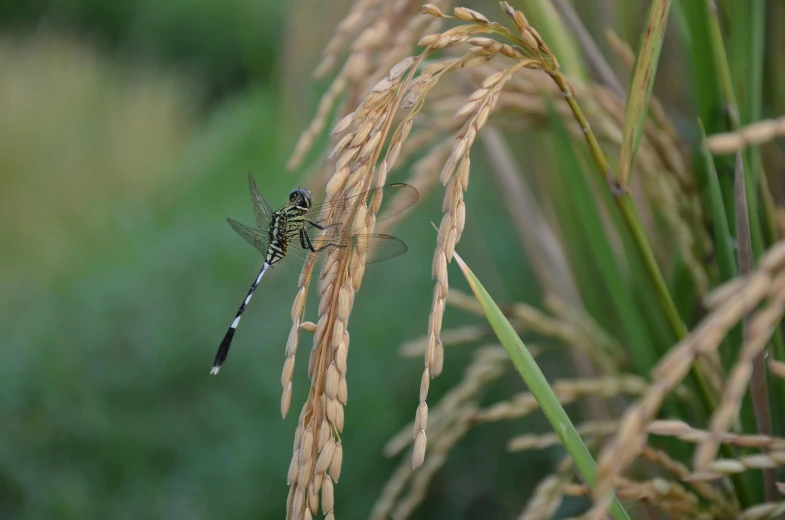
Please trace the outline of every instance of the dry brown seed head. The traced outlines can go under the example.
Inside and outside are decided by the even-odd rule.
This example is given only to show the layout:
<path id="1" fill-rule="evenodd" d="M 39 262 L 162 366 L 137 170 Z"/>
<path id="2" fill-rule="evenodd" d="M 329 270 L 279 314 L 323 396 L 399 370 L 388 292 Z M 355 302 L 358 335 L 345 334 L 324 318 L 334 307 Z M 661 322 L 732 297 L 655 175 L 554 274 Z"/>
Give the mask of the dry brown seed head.
<path id="1" fill-rule="evenodd" d="M 446 185 L 452 177 L 454 171 L 458 161 L 458 157 L 453 157 L 452 153 L 445 162 L 441 171 L 439 177 L 440 182 L 444 185 Z"/>
<path id="2" fill-rule="evenodd" d="M 318 315 L 326 315 L 330 306 L 332 302 L 329 298 L 320 298 L 318 307 L 317 311 Z M 321 290 L 321 294 L 330 294 L 332 291 L 332 283 Z"/>
<path id="3" fill-rule="evenodd" d="M 454 10 L 454 14 L 456 18 L 463 20 L 480 22 L 486 24 L 490 22 L 485 16 L 478 12 L 471 9 L 460 7 L 456 7 Z"/>
<path id="4" fill-rule="evenodd" d="M 437 273 L 441 268 L 439 264 L 442 263 L 442 259 L 443 253 L 441 250 L 442 242 L 438 236 L 437 239 L 437 248 L 435 251 L 432 263 L 432 279 L 436 279 Z M 444 260 L 446 266 L 446 257 Z"/>
<path id="5" fill-rule="evenodd" d="M 423 81 L 418 81 L 410 84 L 401 103 L 401 108 L 405 110 L 411 109 L 418 101 L 419 97 L 423 90 Z"/>
<path id="6" fill-rule="evenodd" d="M 302 423 L 300 422 L 297 427 L 295 432 L 295 436 L 293 448 L 293 453 L 297 452 L 300 448 L 302 437 L 304 430 Z"/>
<path id="7" fill-rule="evenodd" d="M 335 319 L 333 326 L 333 332 L 331 340 L 333 345 L 338 345 L 342 339 L 345 328 L 345 323 L 340 319 Z"/>
<path id="8" fill-rule="evenodd" d="M 538 32 L 534 27 L 530 26 L 528 28 L 527 26 L 527 31 L 534 37 L 537 42 L 539 47 L 541 47 L 545 44 Z M 547 51 L 547 47 L 545 50 Z"/>
<path id="9" fill-rule="evenodd" d="M 351 125 L 353 121 L 355 116 L 355 112 L 352 112 L 343 117 L 336 125 L 332 130 L 331 135 L 335 135 L 340 133 L 346 130 Z"/>
<path id="10" fill-rule="evenodd" d="M 480 100 L 484 98 L 488 95 L 489 91 L 489 89 L 485 88 L 479 88 L 474 91 L 471 95 L 467 101 L 471 102 L 472 101 L 476 101 Z"/>
<path id="11" fill-rule="evenodd" d="M 314 461 L 312 457 L 311 459 L 301 465 L 300 469 L 298 471 L 298 475 L 297 482 L 298 486 L 306 490 L 310 480 L 311 480 Z"/>
<path id="12" fill-rule="evenodd" d="M 431 45 L 435 49 L 439 49 L 446 48 L 457 45 L 461 41 L 455 41 L 455 36 L 448 33 L 444 33 L 436 42 Z"/>
<path id="13" fill-rule="evenodd" d="M 311 351 L 309 355 L 308 375 L 311 380 L 315 379 L 314 378 L 314 370 L 315 370 L 319 352 L 318 346 L 315 346 Z"/>
<path id="14" fill-rule="evenodd" d="M 347 319 L 350 313 L 352 305 L 353 295 L 353 290 L 343 283 L 339 291 L 338 302 L 337 315 L 343 319 Z"/>
<path id="15" fill-rule="evenodd" d="M 287 485 L 291 485 L 292 483 L 296 481 L 299 468 L 300 464 L 299 463 L 299 450 L 295 451 L 294 455 L 290 463 L 290 466 L 287 475 Z"/>
<path id="16" fill-rule="evenodd" d="M 400 132 L 397 140 L 401 141 L 405 141 L 408 137 L 411 131 L 413 124 L 413 118 L 407 118 L 400 124 L 399 131 Z M 384 185 L 384 180 L 381 180 L 380 183 Z M 390 160 L 390 164 L 394 163 L 394 161 Z"/>
<path id="17" fill-rule="evenodd" d="M 444 356 L 444 348 L 441 341 L 437 336 L 435 347 L 432 354 L 431 364 L 431 373 L 433 378 L 438 377 L 441 373 L 443 368 Z"/>
<path id="18" fill-rule="evenodd" d="M 281 381 L 282 387 L 286 387 L 287 383 L 291 381 L 294 369 L 295 360 L 294 356 L 287 356 L 284 365 Z"/>
<path id="19" fill-rule="evenodd" d="M 290 380 L 284 388 L 282 395 L 281 404 L 281 413 L 283 418 L 285 418 L 288 412 L 291 403 L 292 391 L 292 384 Z"/>
<path id="20" fill-rule="evenodd" d="M 309 508 L 305 508 L 303 518 L 302 520 L 312 520 L 313 518 L 311 511 Z"/>
<path id="21" fill-rule="evenodd" d="M 298 320 L 294 320 L 293 326 L 290 332 L 287 342 L 285 353 L 287 357 L 293 355 L 296 351 L 298 345 L 299 337 L 299 333 Z"/>
<path id="22" fill-rule="evenodd" d="M 533 35 L 531 26 L 521 32 L 523 41 L 526 46 L 533 51 L 537 51 L 539 46 L 537 40 Z"/>
<path id="23" fill-rule="evenodd" d="M 513 19 L 517 27 L 522 30 L 530 25 L 529 24 L 528 21 L 524 15 L 521 11 L 516 10 L 513 14 Z"/>
<path id="24" fill-rule="evenodd" d="M 425 430 L 427 427 L 428 412 L 428 408 L 427 404 L 423 402 L 418 406 L 414 423 L 415 427 L 414 433 L 415 437 L 419 430 Z"/>
<path id="25" fill-rule="evenodd" d="M 467 40 L 467 43 L 470 45 L 485 48 L 493 45 L 499 43 L 495 40 L 490 38 L 484 37 L 472 37 Z"/>
<path id="26" fill-rule="evenodd" d="M 316 329 L 316 324 L 310 321 L 306 321 L 301 324 L 298 326 L 302 329 L 308 332 L 313 333 Z M 289 355 L 288 348 L 288 344 L 287 347 L 287 355 Z"/>
<path id="27" fill-rule="evenodd" d="M 313 433 L 311 428 L 306 428 L 304 431 L 301 443 L 300 450 L 300 463 L 304 464 L 311 460 L 313 448 Z"/>
<path id="28" fill-rule="evenodd" d="M 399 158 L 400 152 L 402 148 L 402 140 L 398 139 L 391 144 L 389 149 L 387 153 L 387 159 L 382 163 L 385 167 L 384 169 L 380 168 L 379 179 L 386 179 L 387 175 L 387 170 L 386 166 L 389 160 L 389 164 L 395 164 Z"/>
<path id="29" fill-rule="evenodd" d="M 346 373 L 347 366 L 348 346 L 345 341 L 341 341 L 336 349 L 335 356 L 335 362 L 338 369 L 342 374 Z"/>
<path id="30" fill-rule="evenodd" d="M 358 129 L 354 134 L 349 147 L 354 148 L 360 146 L 369 136 L 374 125 L 374 121 L 366 120 Z"/>
<path id="31" fill-rule="evenodd" d="M 362 148 L 359 155 L 360 158 L 366 158 L 370 156 L 376 151 L 376 149 L 380 142 L 382 136 L 382 132 L 377 132 L 371 136 Z"/>
<path id="32" fill-rule="evenodd" d="M 400 61 L 389 70 L 387 77 L 392 80 L 398 80 L 415 62 L 417 58 L 410 56 L 405 58 Z"/>
<path id="33" fill-rule="evenodd" d="M 319 319 L 316 326 L 313 337 L 313 345 L 315 346 L 320 344 L 326 328 L 328 316 L 328 314 L 322 314 Z"/>
<path id="34" fill-rule="evenodd" d="M 336 428 L 339 432 L 343 432 L 344 426 L 345 414 L 343 405 L 336 401 L 335 412 L 336 413 L 335 420 L 335 424 L 334 422 Z"/>
<path id="35" fill-rule="evenodd" d="M 468 35 L 466 34 L 461 34 L 459 35 L 455 35 L 451 36 L 449 41 L 450 45 L 450 46 L 454 46 L 464 42 L 468 39 Z"/>
<path id="36" fill-rule="evenodd" d="M 460 184 L 463 190 L 467 190 L 469 182 L 470 164 L 470 158 L 467 154 L 461 162 L 458 168 L 458 173 L 457 177 Z M 456 222 L 458 222 L 457 217 L 456 218 Z M 459 204 L 463 204 L 461 201 Z"/>
<path id="37" fill-rule="evenodd" d="M 297 519 L 302 517 L 302 511 L 304 506 L 305 496 L 305 488 L 298 486 L 294 493 L 291 507 L 292 513 L 293 518 Z"/>
<path id="38" fill-rule="evenodd" d="M 336 444 L 332 460 L 331 460 L 328 472 L 333 482 L 337 483 L 339 481 L 341 470 L 343 454 L 342 446 L 340 442 L 336 443 Z"/>
<path id="39" fill-rule="evenodd" d="M 333 456 L 335 448 L 335 442 L 333 438 L 329 438 L 329 439 L 320 453 L 317 460 L 314 470 L 315 473 L 324 473 L 328 468 Z"/>
<path id="40" fill-rule="evenodd" d="M 424 460 L 427 442 L 426 434 L 424 430 L 420 430 L 415 437 L 414 446 L 412 456 L 412 468 L 415 469 L 419 467 L 423 464 Z"/>
<path id="41" fill-rule="evenodd" d="M 365 219 L 366 229 L 370 231 L 374 230 L 376 223 L 376 215 L 372 214 L 369 213 Z"/>
<path id="42" fill-rule="evenodd" d="M 355 233 L 367 233 L 366 229 L 367 225 L 366 221 L 367 211 L 365 204 L 359 204 L 356 211 L 354 225 L 355 229 Z M 364 249 L 359 246 L 357 248 L 360 252 L 364 252 Z"/>
<path id="43" fill-rule="evenodd" d="M 422 6 L 422 13 L 425 14 L 436 17 L 445 17 L 445 16 L 436 5 L 428 3 Z"/>
<path id="44" fill-rule="evenodd" d="M 418 41 L 417 46 L 428 46 L 432 45 L 440 39 L 442 35 L 438 33 L 432 34 L 424 36 Z"/>
<path id="45" fill-rule="evenodd" d="M 371 92 L 385 92 L 391 89 L 397 82 L 392 80 L 387 77 L 385 77 L 378 82 L 372 87 Z"/>
<path id="46" fill-rule="evenodd" d="M 485 124 L 490 114 L 493 102 L 489 102 L 489 103 L 483 106 L 479 111 L 474 121 L 475 128 L 482 128 Z"/>
<path id="47" fill-rule="evenodd" d="M 334 361 L 330 365 L 327 371 L 326 381 L 325 388 L 325 394 L 330 398 L 336 398 L 338 393 L 340 375 L 335 363 Z"/>
<path id="48" fill-rule="evenodd" d="M 444 251 L 447 261 L 450 262 L 454 253 L 454 249 L 456 244 L 456 238 L 457 232 L 454 227 L 450 227 L 447 231 L 446 236 L 444 240 Z M 441 293 L 442 297 L 446 297 L 448 289 L 448 286 L 445 279 L 445 284 L 439 284 L 442 292 Z"/>
<path id="49" fill-rule="evenodd" d="M 322 510 L 324 514 L 332 513 L 334 506 L 334 489 L 333 482 L 328 475 L 324 480 L 322 487 Z"/>
<path id="50" fill-rule="evenodd" d="M 342 152 L 336 163 L 336 169 L 339 170 L 347 165 L 354 160 L 357 154 L 360 150 L 360 146 L 354 146 L 356 147 L 349 148 Z"/>
<path id="51" fill-rule="evenodd" d="M 455 227 L 459 235 L 463 231 L 465 224 L 465 204 L 461 199 L 456 206 L 455 217 Z"/>
<path id="52" fill-rule="evenodd" d="M 291 317 L 292 321 L 297 321 L 302 313 L 304 307 L 307 291 L 303 286 L 298 292 L 294 300 L 291 313 Z"/>
<path id="53" fill-rule="evenodd" d="M 429 320 L 429 329 L 437 333 L 441 331 L 445 305 L 444 301 L 440 299 L 439 301 L 434 301 L 431 314 Z"/>
<path id="54" fill-rule="evenodd" d="M 289 492 L 287 495 L 286 509 L 288 515 L 291 511 L 292 505 L 292 501 L 294 494 L 294 488 L 290 487 Z"/>
<path id="55" fill-rule="evenodd" d="M 333 511 L 332 511 L 326 515 L 324 519 L 325 520 L 335 520 L 335 516 Z"/>
<path id="56" fill-rule="evenodd" d="M 520 59 L 524 57 L 518 50 L 511 46 L 506 44 L 502 44 L 500 51 L 502 55 L 511 58 L 516 59 Z"/>
<path id="57" fill-rule="evenodd" d="M 447 263 L 446 254 L 440 251 L 439 256 L 440 260 L 437 266 L 437 273 L 436 271 L 437 283 L 442 287 L 448 287 L 448 280 Z M 442 291 L 443 296 L 445 291 Z"/>
<path id="58" fill-rule="evenodd" d="M 317 448 L 318 451 L 321 452 L 331 435 L 329 424 L 325 419 L 323 419 L 320 426 L 319 430 L 319 434 Z"/>
<path id="59" fill-rule="evenodd" d="M 333 271 L 337 269 L 336 265 L 339 259 L 337 254 L 329 254 L 325 262 L 321 272 L 326 273 Z"/>
<path id="60" fill-rule="evenodd" d="M 339 153 L 343 152 L 352 140 L 355 134 L 349 133 L 340 139 L 328 155 L 328 158 L 332 158 Z"/>
<path id="61" fill-rule="evenodd" d="M 339 386 L 338 394 L 337 398 L 341 404 L 346 405 L 348 400 L 348 390 L 347 381 L 344 375 L 342 374 L 340 379 Z"/>
<path id="62" fill-rule="evenodd" d="M 326 193 L 329 198 L 335 197 L 337 193 L 339 193 L 343 187 L 347 178 L 348 178 L 350 171 L 349 167 L 344 167 L 336 172 L 330 180 L 329 180 L 325 189 Z"/>
<path id="63" fill-rule="evenodd" d="M 479 104 L 479 101 L 469 101 L 458 110 L 454 116 L 455 119 L 459 119 L 467 115 L 475 110 Z"/>
<path id="64" fill-rule="evenodd" d="M 420 390 L 419 395 L 420 403 L 424 403 L 427 399 L 428 392 L 430 383 L 430 372 L 428 367 L 426 367 L 423 372 L 421 379 Z"/>
<path id="65" fill-rule="evenodd" d="M 319 498 L 319 494 L 316 488 L 315 482 L 312 480 L 308 486 L 308 508 L 305 509 L 306 513 L 310 513 L 315 514 L 318 512 Z"/>
<path id="66" fill-rule="evenodd" d="M 463 68 L 467 69 L 477 67 L 483 65 L 493 58 L 493 54 L 480 54 L 482 55 L 475 56 L 463 61 L 460 68 Z"/>
<path id="67" fill-rule="evenodd" d="M 339 405 L 336 399 L 328 396 L 327 395 L 325 403 L 325 410 L 327 417 L 331 424 L 336 425 L 337 409 Z"/>
<path id="68" fill-rule="evenodd" d="M 489 89 L 501 81 L 506 75 L 506 71 L 502 70 L 493 74 L 489 76 L 482 82 L 481 87 L 485 89 Z"/>

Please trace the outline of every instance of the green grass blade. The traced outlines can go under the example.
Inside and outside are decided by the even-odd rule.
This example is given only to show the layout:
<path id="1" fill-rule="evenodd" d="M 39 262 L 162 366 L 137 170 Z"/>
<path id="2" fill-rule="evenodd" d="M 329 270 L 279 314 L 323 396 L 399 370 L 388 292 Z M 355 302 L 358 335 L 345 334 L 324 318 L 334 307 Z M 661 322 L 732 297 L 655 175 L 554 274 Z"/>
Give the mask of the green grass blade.
<path id="1" fill-rule="evenodd" d="M 713 158 L 706 145 L 706 135 L 703 127 L 699 121 L 700 137 L 700 148 L 695 165 L 699 183 L 703 188 L 704 200 L 711 218 L 715 251 L 721 282 L 725 282 L 735 277 L 738 273 L 734 251 L 733 235 L 728 225 L 728 217 L 726 213 L 719 180 Z"/>
<path id="2" fill-rule="evenodd" d="M 595 191 L 571 143 L 571 139 L 562 121 L 550 106 L 550 120 L 557 167 L 549 179 L 554 182 L 552 191 L 560 215 L 559 226 L 566 227 L 565 234 L 573 262 L 581 265 L 573 267 L 578 275 L 582 269 L 592 268 L 590 279 L 576 277 L 579 283 L 587 303 L 587 310 L 608 330 L 623 335 L 630 350 L 629 354 L 637 372 L 644 377 L 648 376 L 658 358 L 656 350 L 634 297 L 630 290 L 630 280 L 623 275 L 627 270 L 620 262 L 611 245 L 607 230 L 603 224 L 597 205 L 604 197 L 595 197 Z M 592 297 L 606 299 L 610 307 L 591 308 Z M 609 206 L 613 212 L 612 202 L 608 200 Z M 567 185 L 570 189 L 558 189 Z"/>
<path id="3" fill-rule="evenodd" d="M 479 281 L 457 253 L 453 255 L 464 274 L 497 337 L 504 347 L 515 367 L 537 401 L 554 430 L 575 462 L 576 466 L 589 487 L 593 489 L 596 484 L 596 463 L 550 386 L 544 375 L 527 349 L 501 311 Z M 630 518 L 614 495 L 611 507 L 611 515 L 615 520 L 628 519 Z"/>
<path id="4" fill-rule="evenodd" d="M 622 186 L 626 186 L 630 177 L 633 162 L 641 137 L 647 114 L 664 35 L 671 3 L 671 0 L 653 0 L 650 6 L 646 24 L 644 31 L 629 90 L 627 104 L 624 118 L 620 165 L 620 181 Z"/>

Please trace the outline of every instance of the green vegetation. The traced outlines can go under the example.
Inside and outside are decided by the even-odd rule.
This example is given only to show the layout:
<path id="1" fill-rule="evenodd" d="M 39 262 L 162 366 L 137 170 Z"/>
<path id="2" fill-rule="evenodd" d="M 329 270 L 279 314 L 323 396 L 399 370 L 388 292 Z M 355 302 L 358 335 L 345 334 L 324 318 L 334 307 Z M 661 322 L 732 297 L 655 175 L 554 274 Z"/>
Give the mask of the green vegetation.
<path id="1" fill-rule="evenodd" d="M 426 22 L 442 16 L 436 7 L 408 12 L 371 7 L 341 44 L 327 45 L 350 2 L 325 8 L 321 2 L 54 1 L 9 1 L 0 6 L 0 427 L 0 519 L 284 518 L 292 441 L 310 383 L 306 373 L 312 334 L 302 331 L 294 373 L 291 411 L 281 420 L 281 375 L 298 276 L 283 267 L 266 274 L 234 339 L 231 357 L 217 378 L 208 376 L 215 350 L 262 259 L 224 221 L 229 216 L 251 223 L 245 175 L 251 170 L 267 200 L 276 208 L 294 186 L 308 186 L 320 200 L 335 169 L 323 160 L 341 136 L 316 131 L 296 172 L 284 168 L 311 116 L 329 127 L 368 98 L 368 90 L 401 58 L 423 52 L 427 61 L 383 85 L 414 126 L 376 141 L 381 159 L 396 140 L 404 145 L 388 181 L 414 183 L 423 201 L 393 232 L 410 246 L 406 256 L 368 267 L 351 313 L 342 471 L 334 489 L 337 519 L 376 518 L 515 518 L 526 506 L 561 518 L 582 514 L 592 503 L 576 469 L 616 518 L 662 514 L 661 518 L 734 518 L 741 510 L 768 502 L 752 518 L 767 518 L 782 509 L 782 469 L 761 471 L 759 456 L 781 456 L 785 441 L 730 437 L 719 447 L 707 429 L 746 435 L 768 433 L 785 438 L 783 367 L 785 344 L 778 324 L 785 306 L 779 238 L 783 230 L 783 134 L 774 121 L 762 132 L 745 126 L 783 114 L 785 6 L 772 2 L 699 1 L 605 2 L 601 10 L 573 1 L 586 35 L 563 12 L 566 0 L 523 0 L 502 11 L 496 2 L 474 1 L 425 35 Z M 428 425 L 422 424 L 421 380 L 424 353 L 434 376 L 427 393 Z M 323 50 L 336 66 L 320 80 L 306 80 Z M 761 369 L 758 344 L 770 354 L 750 396 L 744 370 Z M 548 419 L 570 417 L 571 427 L 555 433 L 537 406 L 545 394 Z M 686 479 L 725 476 L 727 496 Z M 415 431 L 429 439 L 413 449 L 421 469 L 411 471 L 412 423 L 421 396 Z M 471 285 L 449 261 L 453 247 L 472 271 Z M 318 319 L 316 280 L 307 298 L 306 321 Z M 359 75 L 342 70 L 343 59 L 368 59 Z M 498 343 L 503 343 L 519 370 L 526 356 L 528 389 Z M 323 115 L 316 108 L 323 92 L 339 94 Z M 419 96 L 396 98 L 409 81 L 424 88 Z M 626 477 L 612 496 L 608 477 Z M 463 42 L 455 46 L 440 35 L 448 31 Z M 386 34 L 370 24 L 382 21 L 394 32 Z M 442 221 L 440 239 L 429 223 Z"/>

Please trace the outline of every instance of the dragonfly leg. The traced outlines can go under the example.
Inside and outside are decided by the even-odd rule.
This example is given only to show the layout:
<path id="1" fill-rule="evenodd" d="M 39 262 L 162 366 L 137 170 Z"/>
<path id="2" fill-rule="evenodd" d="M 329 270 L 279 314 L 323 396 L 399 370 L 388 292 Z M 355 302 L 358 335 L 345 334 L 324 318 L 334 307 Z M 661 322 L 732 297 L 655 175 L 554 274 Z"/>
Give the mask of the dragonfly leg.
<path id="1" fill-rule="evenodd" d="M 310 220 L 308 220 L 306 219 L 306 222 L 316 228 L 320 230 L 323 230 L 327 228 Z M 331 226 L 326 226 L 329 227 Z"/>
<path id="2" fill-rule="evenodd" d="M 300 239 L 303 249 L 307 249 L 315 253 L 323 250 L 327 248 L 332 246 L 339 247 L 344 247 L 337 244 L 329 243 L 321 247 L 317 248 L 314 247 L 308 234 L 303 228 L 300 232 Z"/>

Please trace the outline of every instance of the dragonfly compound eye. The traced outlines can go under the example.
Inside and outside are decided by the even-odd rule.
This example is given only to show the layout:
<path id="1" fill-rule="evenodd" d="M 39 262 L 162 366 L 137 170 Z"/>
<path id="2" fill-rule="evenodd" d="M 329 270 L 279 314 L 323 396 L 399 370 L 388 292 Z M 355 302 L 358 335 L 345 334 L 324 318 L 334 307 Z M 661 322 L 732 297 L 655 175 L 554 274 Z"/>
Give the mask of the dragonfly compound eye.
<path id="1" fill-rule="evenodd" d="M 299 188 L 293 191 L 290 195 L 290 200 L 295 206 L 303 208 L 310 208 L 312 204 L 312 195 L 310 191 L 304 188 Z"/>

